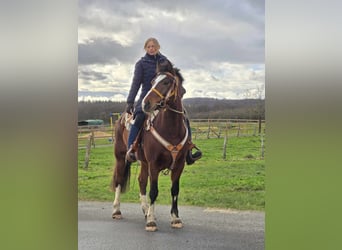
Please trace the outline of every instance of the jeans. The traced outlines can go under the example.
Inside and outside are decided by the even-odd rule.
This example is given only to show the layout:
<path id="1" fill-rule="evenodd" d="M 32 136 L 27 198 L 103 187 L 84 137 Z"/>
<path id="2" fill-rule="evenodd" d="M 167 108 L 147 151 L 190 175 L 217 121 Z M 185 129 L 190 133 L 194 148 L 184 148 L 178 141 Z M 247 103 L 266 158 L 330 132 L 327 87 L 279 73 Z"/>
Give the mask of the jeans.
<path id="1" fill-rule="evenodd" d="M 128 138 L 128 150 L 130 147 L 134 142 L 143 124 L 145 119 L 145 114 L 142 112 L 144 111 L 137 111 L 134 115 L 135 119 L 133 124 L 132 124 Z"/>

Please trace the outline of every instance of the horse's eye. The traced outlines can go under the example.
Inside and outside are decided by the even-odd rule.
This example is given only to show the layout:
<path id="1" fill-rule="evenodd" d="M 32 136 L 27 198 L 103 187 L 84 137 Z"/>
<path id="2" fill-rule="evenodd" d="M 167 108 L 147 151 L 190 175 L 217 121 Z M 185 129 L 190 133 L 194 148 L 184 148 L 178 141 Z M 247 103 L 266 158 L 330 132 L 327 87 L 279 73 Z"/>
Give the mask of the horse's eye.
<path id="1" fill-rule="evenodd" d="M 166 85 L 170 84 L 170 81 L 168 80 L 166 81 L 165 82 L 164 80 L 163 85 L 167 86 Z"/>

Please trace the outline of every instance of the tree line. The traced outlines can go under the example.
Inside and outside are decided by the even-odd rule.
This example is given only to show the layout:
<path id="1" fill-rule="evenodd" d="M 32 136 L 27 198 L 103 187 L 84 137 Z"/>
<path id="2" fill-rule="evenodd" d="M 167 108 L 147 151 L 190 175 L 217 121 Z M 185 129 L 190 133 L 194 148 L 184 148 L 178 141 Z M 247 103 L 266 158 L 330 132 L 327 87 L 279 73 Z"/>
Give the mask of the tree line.
<path id="1" fill-rule="evenodd" d="M 235 100 L 208 98 L 188 98 L 182 101 L 190 119 L 256 119 L 265 119 L 265 99 L 243 99 Z M 87 101 L 78 102 L 78 120 L 96 119 L 100 119 L 107 123 L 109 122 L 111 114 L 116 113 L 121 113 L 125 110 L 126 102 L 98 101 L 93 102 Z"/>

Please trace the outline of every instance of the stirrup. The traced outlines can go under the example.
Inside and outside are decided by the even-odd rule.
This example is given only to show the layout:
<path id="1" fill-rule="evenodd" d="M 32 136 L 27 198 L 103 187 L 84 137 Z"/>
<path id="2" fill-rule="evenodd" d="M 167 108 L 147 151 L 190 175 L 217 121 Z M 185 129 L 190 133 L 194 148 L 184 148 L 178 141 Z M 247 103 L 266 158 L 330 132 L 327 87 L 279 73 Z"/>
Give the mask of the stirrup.
<path id="1" fill-rule="evenodd" d="M 135 162 L 137 161 L 135 153 L 133 150 L 133 147 L 129 147 L 131 148 L 127 151 L 126 156 L 126 161 L 131 162 Z"/>
<path id="2" fill-rule="evenodd" d="M 186 161 L 188 165 L 190 165 L 194 163 L 194 162 L 202 157 L 202 153 L 194 144 L 193 148 L 195 148 L 199 151 L 196 151 L 193 155 L 190 148 L 188 151 L 188 153 L 186 157 Z"/>

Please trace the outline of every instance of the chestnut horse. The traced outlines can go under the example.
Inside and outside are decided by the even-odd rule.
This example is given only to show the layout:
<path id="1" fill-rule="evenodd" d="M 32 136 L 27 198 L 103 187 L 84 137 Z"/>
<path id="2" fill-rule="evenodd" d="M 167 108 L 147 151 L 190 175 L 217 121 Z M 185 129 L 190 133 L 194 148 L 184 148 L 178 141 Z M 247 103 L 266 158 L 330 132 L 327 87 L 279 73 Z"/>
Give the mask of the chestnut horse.
<path id="1" fill-rule="evenodd" d="M 178 69 L 174 68 L 170 62 L 167 60 L 157 66 L 157 75 L 153 80 L 151 89 L 146 95 L 142 103 L 143 110 L 147 115 L 147 119 L 144 126 L 134 145 L 137 157 L 140 162 L 141 168 L 139 176 L 140 198 L 142 209 L 146 219 L 146 224 L 145 229 L 148 231 L 157 231 L 155 212 L 155 202 L 158 195 L 158 178 L 160 171 L 168 169 L 171 173 L 171 194 L 172 198 L 171 215 L 171 226 L 174 228 L 182 228 L 183 225 L 178 213 L 178 204 L 179 184 L 181 175 L 184 168 L 186 154 L 189 148 L 189 132 L 185 122 L 184 111 L 182 101 L 182 97 L 185 91 L 182 85 L 183 79 Z M 115 149 L 116 165 L 114 170 L 113 187 L 115 194 L 112 217 L 115 219 L 121 219 L 120 202 L 120 193 L 125 191 L 129 181 L 130 171 L 130 163 L 124 160 L 127 149 L 127 123 L 124 122 L 126 116 L 122 116 L 116 124 L 115 131 Z M 148 179 L 150 183 L 149 200 L 149 204 L 147 200 L 146 190 Z"/>

